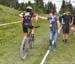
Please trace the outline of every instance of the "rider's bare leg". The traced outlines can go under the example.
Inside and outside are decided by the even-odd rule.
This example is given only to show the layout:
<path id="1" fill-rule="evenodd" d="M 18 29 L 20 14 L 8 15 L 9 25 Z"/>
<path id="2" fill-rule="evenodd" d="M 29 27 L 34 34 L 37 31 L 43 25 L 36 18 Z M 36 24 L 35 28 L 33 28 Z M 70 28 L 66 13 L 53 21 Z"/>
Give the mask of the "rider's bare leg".
<path id="1" fill-rule="evenodd" d="M 24 33 L 25 40 L 27 38 L 28 34 L 29 33 Z"/>

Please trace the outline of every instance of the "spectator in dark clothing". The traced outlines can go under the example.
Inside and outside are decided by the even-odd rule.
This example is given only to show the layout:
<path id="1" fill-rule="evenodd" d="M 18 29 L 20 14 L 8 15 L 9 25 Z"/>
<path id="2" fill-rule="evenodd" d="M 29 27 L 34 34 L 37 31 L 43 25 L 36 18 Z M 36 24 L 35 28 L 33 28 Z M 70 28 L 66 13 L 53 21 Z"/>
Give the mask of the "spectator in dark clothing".
<path id="1" fill-rule="evenodd" d="M 60 17 L 59 20 L 62 25 L 63 38 L 63 43 L 67 43 L 68 38 L 69 34 L 70 29 L 69 31 L 70 27 L 70 25 L 72 21 L 72 17 L 69 10 L 67 10 L 65 14 Z"/>

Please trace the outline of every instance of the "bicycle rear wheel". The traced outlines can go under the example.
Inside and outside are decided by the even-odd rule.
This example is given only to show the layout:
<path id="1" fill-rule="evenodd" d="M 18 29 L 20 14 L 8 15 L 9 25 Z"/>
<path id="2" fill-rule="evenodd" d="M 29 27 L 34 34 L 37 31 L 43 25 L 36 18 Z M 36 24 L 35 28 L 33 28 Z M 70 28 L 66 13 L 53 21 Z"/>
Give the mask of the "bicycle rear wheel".
<path id="1" fill-rule="evenodd" d="M 33 39 L 32 34 L 30 34 L 29 37 L 29 44 L 30 48 L 33 48 L 34 37 Z"/>
<path id="2" fill-rule="evenodd" d="M 30 49 L 31 48 L 33 48 L 33 41 L 29 40 Z"/>
<path id="3" fill-rule="evenodd" d="M 24 37 L 21 44 L 20 51 L 20 55 L 21 59 L 25 59 L 27 57 L 28 53 L 28 37 L 26 40 L 25 37 Z"/>

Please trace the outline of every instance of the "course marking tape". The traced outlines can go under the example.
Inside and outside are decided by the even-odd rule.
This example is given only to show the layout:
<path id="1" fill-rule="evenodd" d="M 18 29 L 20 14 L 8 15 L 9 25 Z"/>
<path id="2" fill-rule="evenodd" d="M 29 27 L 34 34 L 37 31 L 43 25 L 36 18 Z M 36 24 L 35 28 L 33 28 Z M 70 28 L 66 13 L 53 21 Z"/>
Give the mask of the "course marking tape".
<path id="1" fill-rule="evenodd" d="M 0 26 L 10 25 L 13 24 L 20 23 L 22 21 L 18 21 L 16 22 L 7 23 L 3 24 L 0 24 Z"/>
<path id="2" fill-rule="evenodd" d="M 47 50 L 47 51 L 40 64 L 44 64 L 47 57 L 50 51 L 51 50 Z"/>

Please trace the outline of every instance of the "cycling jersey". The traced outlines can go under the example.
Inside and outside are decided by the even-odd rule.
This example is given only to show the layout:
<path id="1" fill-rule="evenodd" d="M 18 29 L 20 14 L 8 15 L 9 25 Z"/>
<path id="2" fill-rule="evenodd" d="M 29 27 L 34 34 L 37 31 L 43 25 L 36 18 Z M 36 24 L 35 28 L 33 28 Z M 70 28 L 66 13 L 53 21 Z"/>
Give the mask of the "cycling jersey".
<path id="1" fill-rule="evenodd" d="M 26 26 L 32 26 L 31 17 L 32 19 L 32 13 L 31 15 L 28 11 L 27 13 L 24 13 L 23 16 L 23 25 Z"/>
<path id="2" fill-rule="evenodd" d="M 23 31 L 24 32 L 28 33 L 26 32 L 28 32 L 28 28 L 31 29 L 35 28 L 32 26 L 32 24 L 31 20 L 33 13 L 27 12 L 22 14 L 21 13 L 23 20 L 23 25 L 22 23 Z"/>

